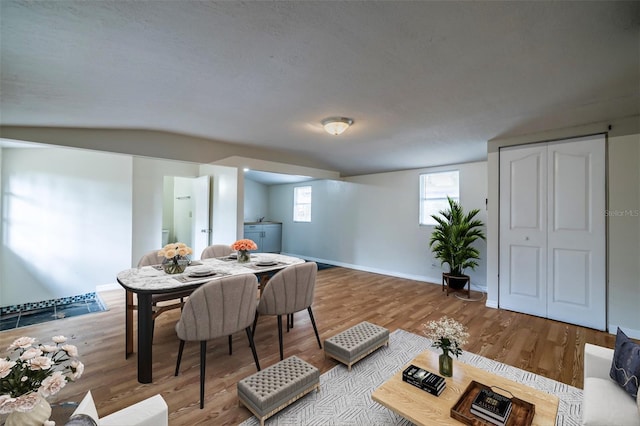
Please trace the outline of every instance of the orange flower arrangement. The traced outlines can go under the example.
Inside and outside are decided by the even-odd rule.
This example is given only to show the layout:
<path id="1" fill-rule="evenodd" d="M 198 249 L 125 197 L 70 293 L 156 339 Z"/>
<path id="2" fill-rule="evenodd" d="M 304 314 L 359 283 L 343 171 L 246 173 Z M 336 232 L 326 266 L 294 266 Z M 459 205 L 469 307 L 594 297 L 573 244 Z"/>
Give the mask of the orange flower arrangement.
<path id="1" fill-rule="evenodd" d="M 235 242 L 230 246 L 234 250 L 240 251 L 257 250 L 258 248 L 257 244 L 252 240 L 248 239 L 242 239 Z"/>

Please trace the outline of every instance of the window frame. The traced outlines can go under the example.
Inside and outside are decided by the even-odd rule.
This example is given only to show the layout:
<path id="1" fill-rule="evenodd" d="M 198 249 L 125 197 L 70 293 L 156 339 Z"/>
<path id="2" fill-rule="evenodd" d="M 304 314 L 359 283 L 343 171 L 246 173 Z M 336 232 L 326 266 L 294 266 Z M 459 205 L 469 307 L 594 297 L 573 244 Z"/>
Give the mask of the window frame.
<path id="1" fill-rule="evenodd" d="M 302 186 L 294 186 L 293 197 L 293 223 L 311 223 L 312 219 L 312 193 L 313 187 L 310 185 L 306 185 Z M 300 202 L 298 198 L 299 196 L 299 191 L 308 188 L 309 194 L 309 198 L 308 202 Z M 298 216 L 299 208 L 299 207 L 303 206 L 308 206 L 308 218 Z"/>
<path id="2" fill-rule="evenodd" d="M 419 226 L 434 226 L 438 223 L 430 217 L 432 214 L 436 214 L 445 208 L 447 197 L 449 197 L 459 202 L 460 200 L 460 169 L 452 169 L 433 172 L 420 173 L 419 178 L 419 216 L 418 220 Z M 432 191 L 432 195 L 429 196 L 428 182 L 429 176 L 447 174 L 452 174 L 455 173 L 455 180 L 457 180 L 457 187 L 452 193 L 448 190 Z M 434 196 L 433 192 L 441 192 L 440 196 Z M 436 202 L 434 207 L 429 208 L 429 204 Z"/>

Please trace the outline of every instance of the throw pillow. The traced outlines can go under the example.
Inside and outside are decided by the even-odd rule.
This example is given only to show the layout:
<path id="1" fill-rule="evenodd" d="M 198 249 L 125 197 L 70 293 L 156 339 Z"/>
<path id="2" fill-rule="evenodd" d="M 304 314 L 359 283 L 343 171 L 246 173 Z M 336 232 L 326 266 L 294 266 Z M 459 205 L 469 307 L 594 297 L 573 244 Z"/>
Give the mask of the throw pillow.
<path id="1" fill-rule="evenodd" d="M 640 345 L 636 344 L 624 334 L 619 327 L 617 333 L 613 359 L 609 376 L 625 389 L 626 392 L 634 398 L 637 398 L 640 376 Z"/>

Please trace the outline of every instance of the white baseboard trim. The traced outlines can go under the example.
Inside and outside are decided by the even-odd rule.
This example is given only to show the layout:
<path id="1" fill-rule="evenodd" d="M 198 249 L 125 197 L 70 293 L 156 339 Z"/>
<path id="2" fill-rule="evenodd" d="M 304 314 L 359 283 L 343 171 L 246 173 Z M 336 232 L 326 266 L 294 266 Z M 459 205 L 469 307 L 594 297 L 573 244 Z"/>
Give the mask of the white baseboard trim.
<path id="1" fill-rule="evenodd" d="M 108 283 L 110 284 L 97 285 L 96 288 L 96 292 L 110 291 L 117 290 L 123 290 L 123 288 L 120 284 L 116 283 Z"/>
<path id="2" fill-rule="evenodd" d="M 485 306 L 490 307 L 488 308 L 498 309 L 498 302 L 497 300 L 493 300 L 487 299 Z"/>
<path id="3" fill-rule="evenodd" d="M 442 277 L 441 275 L 433 277 L 432 276 L 408 274 L 400 272 L 383 269 L 367 267 L 364 266 L 324 259 L 283 252 L 281 254 L 289 256 L 297 257 L 312 261 L 343 267 L 356 270 L 384 275 L 428 283 L 429 284 L 442 285 Z M 479 286 L 472 284 L 470 289 L 486 293 L 486 286 Z"/>

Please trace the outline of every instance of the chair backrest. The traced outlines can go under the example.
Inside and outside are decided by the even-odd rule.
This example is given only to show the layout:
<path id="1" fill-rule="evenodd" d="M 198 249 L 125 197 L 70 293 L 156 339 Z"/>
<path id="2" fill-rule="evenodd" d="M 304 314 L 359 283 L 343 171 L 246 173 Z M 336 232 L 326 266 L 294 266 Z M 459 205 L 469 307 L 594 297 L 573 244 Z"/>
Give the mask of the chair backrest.
<path id="1" fill-rule="evenodd" d="M 179 338 L 186 341 L 198 341 L 209 340 L 217 337 L 226 336 L 249 327 L 254 319 L 256 310 L 258 282 L 256 276 L 252 274 L 242 274 L 208 282 L 195 290 L 188 299 L 182 311 L 180 319 L 176 325 L 176 331 Z"/>
<path id="2" fill-rule="evenodd" d="M 231 249 L 230 245 L 219 244 L 215 244 L 207 247 L 204 249 L 201 255 L 201 259 L 220 257 L 227 256 L 232 253 L 233 250 Z"/>
<path id="3" fill-rule="evenodd" d="M 290 266 L 280 271 L 270 278 L 263 290 L 258 307 L 258 313 L 266 315 L 280 315 L 298 312 L 309 307 L 313 302 L 317 272 L 317 265 L 314 261 Z"/>
<path id="4" fill-rule="evenodd" d="M 162 264 L 164 257 L 157 254 L 161 250 L 159 249 L 147 253 L 140 259 L 138 263 L 138 267 L 157 265 Z"/>

